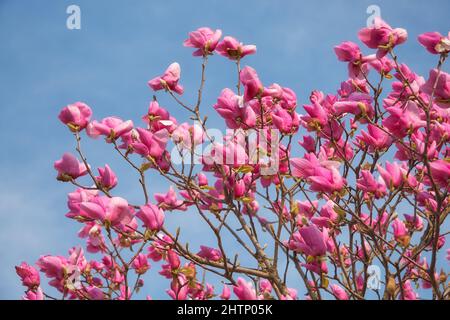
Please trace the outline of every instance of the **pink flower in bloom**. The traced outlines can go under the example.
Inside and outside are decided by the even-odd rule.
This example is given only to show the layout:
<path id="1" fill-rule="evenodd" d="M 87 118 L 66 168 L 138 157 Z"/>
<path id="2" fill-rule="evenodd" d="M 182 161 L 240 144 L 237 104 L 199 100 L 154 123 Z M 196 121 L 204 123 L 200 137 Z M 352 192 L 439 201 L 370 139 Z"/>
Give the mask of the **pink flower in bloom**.
<path id="1" fill-rule="evenodd" d="M 319 192 L 333 193 L 342 189 L 346 183 L 344 177 L 343 179 L 338 170 L 339 162 L 324 160 L 320 160 L 312 153 L 305 156 L 305 158 L 295 158 L 291 160 L 291 164 L 292 174 L 294 177 L 305 178 L 311 182 L 311 190 Z"/>
<path id="2" fill-rule="evenodd" d="M 149 105 L 148 109 L 147 114 L 142 117 L 143 121 L 149 125 L 149 128 L 153 133 L 162 129 L 166 129 L 171 133 L 175 128 L 177 123 L 175 118 L 171 117 L 168 111 L 159 105 L 159 103 L 154 99 Z"/>
<path id="3" fill-rule="evenodd" d="M 148 130 L 141 128 L 137 128 L 136 130 L 139 136 L 138 141 L 131 144 L 133 151 L 140 155 L 144 157 L 150 156 L 154 158 L 160 158 L 164 153 L 166 146 L 169 139 L 169 134 L 167 130 L 163 129 L 157 132 L 153 133 Z"/>
<path id="4" fill-rule="evenodd" d="M 99 176 L 95 177 L 100 185 L 104 188 L 108 190 L 113 188 L 117 185 L 118 181 L 116 176 L 115 174 L 109 166 L 107 163 L 104 168 L 98 168 Z"/>
<path id="5" fill-rule="evenodd" d="M 196 254 L 199 256 L 207 260 L 212 261 L 218 261 L 222 259 L 222 254 L 220 250 L 201 245 L 200 247 L 200 251 Z"/>
<path id="6" fill-rule="evenodd" d="M 239 300 L 257 300 L 257 297 L 256 292 L 251 282 L 247 282 L 243 279 L 242 278 L 238 278 L 237 283 L 234 287 L 233 285 L 233 290 L 234 294 L 238 297 Z"/>
<path id="7" fill-rule="evenodd" d="M 203 27 L 189 33 L 189 38 L 184 41 L 183 46 L 190 47 L 198 49 L 192 53 L 195 56 L 206 56 L 211 53 L 215 50 L 222 35 L 222 31 L 219 29 L 214 31 L 207 27 Z"/>
<path id="8" fill-rule="evenodd" d="M 149 268 L 150 268 L 150 264 L 148 262 L 147 258 L 144 254 L 140 253 L 133 261 L 132 265 L 136 272 L 136 273 L 141 275 L 146 273 Z"/>
<path id="9" fill-rule="evenodd" d="M 86 129 L 88 135 L 93 138 L 96 138 L 102 135 L 106 136 L 106 141 L 111 142 L 117 139 L 132 130 L 133 126 L 133 122 L 131 120 L 125 121 L 117 117 L 108 117 L 99 122 L 95 120 L 90 123 L 89 124 Z"/>
<path id="10" fill-rule="evenodd" d="M 417 215 L 413 215 L 405 214 L 405 219 L 408 226 L 408 229 L 412 229 L 419 230 L 419 231 L 423 229 L 423 221 L 421 217 Z"/>
<path id="11" fill-rule="evenodd" d="M 159 207 L 165 210 L 180 210 L 184 211 L 188 209 L 187 208 L 185 204 L 184 206 L 184 201 L 180 200 L 177 199 L 176 194 L 172 186 L 170 186 L 169 190 L 166 194 L 158 193 L 154 194 L 154 197 L 157 202 Z"/>
<path id="12" fill-rule="evenodd" d="M 339 45 L 334 47 L 334 50 L 339 60 L 345 62 L 353 62 L 359 60 L 361 57 L 361 52 L 359 46 L 353 42 L 347 41 L 348 42 L 344 42 Z"/>
<path id="13" fill-rule="evenodd" d="M 275 109 L 272 113 L 272 120 L 274 125 L 280 132 L 284 134 L 289 135 L 296 133 L 298 129 L 300 121 L 297 113 L 295 112 L 291 113 L 280 107 Z"/>
<path id="14" fill-rule="evenodd" d="M 366 198 L 370 198 L 370 196 L 374 196 L 377 200 L 385 195 L 386 195 L 386 185 L 384 181 L 379 177 L 378 182 L 368 170 L 361 170 L 359 179 L 357 179 L 357 187 L 361 190 L 363 190 Z"/>
<path id="15" fill-rule="evenodd" d="M 249 106 L 244 106 L 240 97 L 234 94 L 232 90 L 225 88 L 221 93 L 218 98 L 217 102 L 214 106 L 215 109 L 225 120 L 228 128 L 232 129 L 236 129 L 241 128 L 246 129 L 253 128 L 256 123 L 256 115 L 253 109 Z"/>
<path id="16" fill-rule="evenodd" d="M 231 295 L 231 293 L 230 288 L 226 285 L 224 285 L 222 292 L 220 296 L 221 299 L 224 300 L 229 300 Z"/>
<path id="17" fill-rule="evenodd" d="M 136 215 L 144 224 L 145 227 L 150 230 L 155 231 L 159 231 L 162 227 L 164 223 L 164 213 L 162 209 L 155 205 L 150 203 L 150 204 L 145 205 L 140 207 L 140 210 Z"/>
<path id="18" fill-rule="evenodd" d="M 406 300 L 417 300 L 418 298 L 418 294 L 414 292 L 410 280 L 407 280 L 402 284 L 403 288 L 403 299 Z"/>
<path id="19" fill-rule="evenodd" d="M 397 218 L 393 221 L 392 226 L 395 240 L 405 246 L 409 243 L 409 237 L 408 230 L 405 225 L 404 222 Z"/>
<path id="20" fill-rule="evenodd" d="M 256 53 L 256 45 L 244 45 L 236 40 L 236 39 L 230 36 L 226 36 L 217 46 L 216 51 L 219 54 L 232 60 L 238 60 L 248 55 Z"/>
<path id="21" fill-rule="evenodd" d="M 431 69 L 428 80 L 420 88 L 421 91 L 430 95 L 434 94 L 435 102 L 439 107 L 444 108 L 450 108 L 450 74 L 443 71 L 440 71 L 436 69 Z"/>
<path id="22" fill-rule="evenodd" d="M 40 286 L 40 276 L 38 271 L 33 267 L 24 262 L 23 261 L 20 265 L 15 267 L 16 271 L 16 272 L 21 279 L 23 285 L 30 289 L 34 289 Z"/>
<path id="23" fill-rule="evenodd" d="M 84 213 L 86 217 L 103 222 L 110 223 L 114 226 L 125 225 L 129 223 L 133 217 L 133 213 L 126 200 L 120 197 L 115 197 L 109 198 L 105 196 L 100 196 L 95 198 L 88 202 L 84 202 L 80 204 L 80 210 Z"/>
<path id="24" fill-rule="evenodd" d="M 245 91 L 244 92 L 244 101 L 248 101 L 261 94 L 264 90 L 264 88 L 256 72 L 252 67 L 246 66 L 240 72 L 240 80 L 244 86 Z"/>
<path id="25" fill-rule="evenodd" d="M 403 173 L 402 169 L 398 163 L 392 163 L 392 164 L 388 161 L 386 161 L 386 169 L 385 169 L 379 165 L 377 165 L 377 167 L 378 171 L 388 187 L 392 189 L 393 188 L 397 188 L 401 186 L 404 180 Z"/>
<path id="26" fill-rule="evenodd" d="M 443 160 L 437 160 L 430 163 L 431 175 L 433 179 L 433 181 L 443 188 L 450 189 L 450 162 Z"/>
<path id="27" fill-rule="evenodd" d="M 182 86 L 178 84 L 180 79 L 181 71 L 179 63 L 174 62 L 167 68 L 163 75 L 157 77 L 149 81 L 148 84 L 154 91 L 162 90 L 163 89 L 173 91 L 179 94 L 179 95 L 183 94 L 184 90 Z"/>
<path id="28" fill-rule="evenodd" d="M 330 287 L 334 296 L 339 300 L 349 300 L 349 296 L 348 296 L 347 292 L 338 285 L 334 284 L 333 283 Z"/>
<path id="29" fill-rule="evenodd" d="M 374 25 L 370 27 L 364 28 L 359 31 L 358 36 L 361 41 L 370 48 L 374 49 L 378 49 L 377 53 L 377 57 L 381 58 L 386 55 L 390 48 L 393 48 L 397 45 L 401 44 L 407 40 L 407 32 L 405 29 L 399 28 L 394 29 L 381 19 L 382 18 L 377 17 L 374 20 Z"/>
<path id="30" fill-rule="evenodd" d="M 73 179 L 77 179 L 78 177 L 83 176 L 87 174 L 87 169 L 84 163 L 79 162 L 75 156 L 69 153 L 65 153 L 62 158 L 63 159 L 58 160 L 54 163 L 54 167 L 58 172 L 57 179 L 63 181 L 69 181 Z"/>
<path id="31" fill-rule="evenodd" d="M 445 37 L 438 32 L 427 32 L 418 36 L 418 40 L 430 53 L 435 54 L 439 54 L 446 53 L 450 52 L 450 31 L 447 37 Z"/>
<path id="32" fill-rule="evenodd" d="M 66 217 L 73 218 L 77 217 L 75 216 L 80 216 L 80 204 L 83 202 L 87 202 L 91 200 L 97 196 L 98 192 L 97 190 L 87 190 L 80 188 L 77 189 L 77 190 L 68 194 L 68 200 L 67 204 L 70 211 L 66 214 Z"/>
<path id="33" fill-rule="evenodd" d="M 189 150 L 194 146 L 200 145 L 203 141 L 205 136 L 202 128 L 198 125 L 190 125 L 187 123 L 183 123 L 178 126 L 173 130 L 172 134 L 172 138 L 173 142 L 182 148 L 185 148 Z"/>
<path id="34" fill-rule="evenodd" d="M 362 146 L 367 145 L 370 152 L 374 152 L 376 150 L 381 151 L 389 147 L 392 143 L 392 139 L 389 134 L 384 131 L 376 126 L 372 125 L 373 124 L 368 124 L 367 128 L 369 132 L 361 131 L 361 136 L 357 136 L 358 140 Z"/>
<path id="35" fill-rule="evenodd" d="M 424 116 L 424 112 L 413 102 L 409 101 L 404 108 L 396 106 L 386 107 L 387 111 L 390 115 L 382 121 L 383 125 L 389 132 L 398 137 L 401 138 L 405 137 L 408 133 L 411 133 L 422 127 L 426 127 L 426 121 L 422 120 Z"/>
<path id="36" fill-rule="evenodd" d="M 36 291 L 32 291 L 32 290 L 27 291 L 25 295 L 23 296 L 23 300 L 44 300 L 44 295 L 42 289 L 39 287 Z"/>
<path id="37" fill-rule="evenodd" d="M 313 256 L 314 257 L 318 256 L 322 256 L 326 254 L 327 248 L 326 241 L 327 237 L 326 233 L 326 229 L 322 232 L 318 229 L 316 225 L 312 225 L 300 228 L 299 231 L 300 238 L 298 238 L 299 242 L 298 247 L 302 252 L 309 256 Z"/>
<path id="38" fill-rule="evenodd" d="M 88 124 L 90 120 L 91 114 L 92 116 L 92 111 L 90 107 L 84 103 L 80 102 L 76 102 L 63 108 L 60 113 L 58 117 L 60 121 L 67 125 L 71 131 L 75 132 L 83 130 Z"/>

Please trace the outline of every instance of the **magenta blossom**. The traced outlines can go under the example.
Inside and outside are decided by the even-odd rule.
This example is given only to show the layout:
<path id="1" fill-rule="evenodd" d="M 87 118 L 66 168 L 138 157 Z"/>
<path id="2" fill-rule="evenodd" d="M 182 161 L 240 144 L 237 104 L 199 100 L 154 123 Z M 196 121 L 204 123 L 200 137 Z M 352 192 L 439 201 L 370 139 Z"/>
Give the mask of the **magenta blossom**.
<path id="1" fill-rule="evenodd" d="M 15 267 L 17 273 L 21 279 L 23 285 L 29 289 L 34 289 L 40 286 L 40 276 L 38 271 L 32 266 L 31 266 L 24 262 L 23 261 L 20 265 Z"/>
<path id="2" fill-rule="evenodd" d="M 157 77 L 149 81 L 148 84 L 154 91 L 162 90 L 163 89 L 172 91 L 178 93 L 179 95 L 183 94 L 184 90 L 182 86 L 178 84 L 181 74 L 181 69 L 178 63 L 174 62 L 167 68 L 163 75 Z"/>
<path id="3" fill-rule="evenodd" d="M 239 60 L 247 55 L 254 54 L 256 51 L 256 45 L 244 45 L 236 40 L 236 39 L 230 36 L 226 36 L 217 46 L 216 50 L 219 54 L 232 60 Z"/>
<path id="4" fill-rule="evenodd" d="M 133 216 L 133 212 L 129 206 L 127 201 L 120 197 L 115 197 L 109 198 L 105 196 L 99 196 L 88 202 L 84 202 L 80 204 L 80 210 L 84 213 L 86 217 L 106 223 L 109 223 L 114 226 L 124 225 L 128 224 L 131 220 Z"/>
<path id="5" fill-rule="evenodd" d="M 98 168 L 99 176 L 96 177 L 96 179 L 99 184 L 99 185 L 108 190 L 112 189 L 113 188 L 117 185 L 118 181 L 118 180 L 115 174 L 109 166 L 107 163 L 104 168 Z"/>
<path id="6" fill-rule="evenodd" d="M 433 54 L 439 54 L 446 53 L 450 52 L 450 31 L 447 37 L 443 36 L 438 32 L 427 32 L 418 36 L 418 40 L 427 50 L 429 52 Z"/>
<path id="7" fill-rule="evenodd" d="M 54 163 L 54 167 L 58 172 L 57 179 L 63 181 L 69 181 L 73 179 L 77 179 L 78 177 L 86 175 L 88 171 L 85 164 L 77 160 L 75 156 L 69 153 L 65 153 L 62 158 Z"/>
<path id="8" fill-rule="evenodd" d="M 421 91 L 430 95 L 434 95 L 435 102 L 439 107 L 444 108 L 450 108 L 450 74 L 443 71 L 440 71 L 436 69 L 431 69 L 428 80 L 420 87 Z"/>
<path id="9" fill-rule="evenodd" d="M 88 125 L 86 130 L 88 135 L 93 138 L 96 138 L 102 135 L 106 137 L 106 142 L 111 142 L 117 139 L 132 130 L 133 126 L 133 122 L 131 120 L 125 121 L 117 117 L 108 117 L 99 122 L 95 120 Z"/>
<path id="10" fill-rule="evenodd" d="M 62 109 L 58 117 L 60 121 L 67 125 L 71 131 L 75 132 L 83 130 L 89 123 L 92 112 L 91 108 L 83 102 L 75 102 L 75 103 L 68 105 Z"/>
<path id="11" fill-rule="evenodd" d="M 144 226 L 148 229 L 152 231 L 159 231 L 162 227 L 164 223 L 164 213 L 162 209 L 161 209 L 157 206 L 153 204 L 149 203 L 149 204 L 140 207 L 140 211 L 135 215 L 144 223 Z"/>
<path id="12" fill-rule="evenodd" d="M 374 24 L 373 26 L 361 29 L 358 34 L 360 40 L 370 48 L 374 49 L 378 49 L 377 53 L 377 57 L 381 58 L 388 53 L 389 49 L 393 48 L 397 45 L 401 44 L 407 40 L 407 32 L 405 29 L 399 28 L 394 29 L 381 19 L 381 18 L 377 17 L 374 20 Z"/>
<path id="13" fill-rule="evenodd" d="M 196 254 L 199 256 L 207 260 L 212 261 L 218 261 L 222 259 L 222 254 L 220 250 L 212 248 L 205 246 L 201 245 L 203 246 L 200 246 L 200 251 Z"/>
<path id="14" fill-rule="evenodd" d="M 256 292 L 251 283 L 252 282 L 247 282 L 243 279 L 242 278 L 238 278 L 237 283 L 234 287 L 233 285 L 233 291 L 240 301 L 241 300 L 257 300 L 257 297 Z"/>
<path id="15" fill-rule="evenodd" d="M 207 27 L 203 27 L 189 33 L 189 38 L 184 41 L 184 46 L 189 47 L 196 48 L 197 50 L 193 52 L 193 56 L 206 56 L 211 53 L 215 50 L 222 35 L 222 31 L 218 30 L 214 31 Z"/>

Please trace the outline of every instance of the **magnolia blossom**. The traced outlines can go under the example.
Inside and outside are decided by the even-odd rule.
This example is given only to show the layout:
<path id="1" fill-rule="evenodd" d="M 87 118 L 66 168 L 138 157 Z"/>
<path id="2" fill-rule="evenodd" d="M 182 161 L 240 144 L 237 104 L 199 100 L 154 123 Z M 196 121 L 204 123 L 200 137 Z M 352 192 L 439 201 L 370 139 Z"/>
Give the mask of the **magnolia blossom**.
<path id="1" fill-rule="evenodd" d="M 211 30 L 211 28 L 203 27 L 189 33 L 189 38 L 184 41 L 184 46 L 189 47 L 196 48 L 197 50 L 193 52 L 193 56 L 205 56 L 212 53 L 215 50 L 222 35 L 222 31 L 220 29 L 215 31 Z"/>
<path id="2" fill-rule="evenodd" d="M 173 91 L 179 94 L 179 95 L 183 94 L 184 90 L 182 86 L 178 83 L 180 79 L 181 73 L 181 69 L 178 63 L 174 62 L 167 68 L 163 75 L 154 78 L 147 83 L 152 89 L 156 91 L 164 89 Z"/>

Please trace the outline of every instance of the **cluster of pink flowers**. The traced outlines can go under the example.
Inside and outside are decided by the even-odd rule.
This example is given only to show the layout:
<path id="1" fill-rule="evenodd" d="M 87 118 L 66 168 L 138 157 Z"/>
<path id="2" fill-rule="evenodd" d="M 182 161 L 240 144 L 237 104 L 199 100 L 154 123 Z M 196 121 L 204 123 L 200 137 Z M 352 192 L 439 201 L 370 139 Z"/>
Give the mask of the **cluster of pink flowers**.
<path id="1" fill-rule="evenodd" d="M 233 293 L 239 299 L 299 299 L 298 292 L 287 283 L 286 273 L 291 269 L 304 284 L 304 299 L 365 299 L 373 289 L 380 299 L 416 299 L 415 285 L 419 285 L 435 299 L 449 298 L 448 272 L 438 268 L 438 261 L 445 246 L 450 186 L 450 75 L 442 69 L 450 49 L 450 37 L 436 32 L 423 33 L 418 39 L 428 52 L 438 56 L 439 62 L 426 79 L 398 61 L 394 49 L 408 39 L 407 31 L 377 19 L 373 26 L 360 30 L 358 36 L 363 44 L 376 52 L 365 55 L 356 43 L 346 41 L 334 48 L 338 60 L 348 64 L 348 77 L 335 93 L 312 92 L 303 112 L 298 110 L 297 95 L 292 89 L 276 84 L 263 84 L 255 70 L 249 66 L 241 67 L 241 59 L 256 52 L 255 45 L 244 45 L 230 35 L 222 38 L 222 31 L 203 27 L 190 33 L 184 45 L 195 49 L 193 55 L 202 59 L 202 79 L 197 102 L 190 105 L 182 101 L 181 69 L 178 63 L 172 63 L 162 75 L 147 82 L 154 91 L 165 90 L 183 112 L 187 113 L 197 124 L 179 123 L 154 97 L 140 126 L 115 116 L 93 121 L 91 108 L 81 101 L 64 107 L 58 117 L 76 137 L 77 156 L 67 153 L 54 163 L 58 180 L 73 184 L 77 189 L 68 195 L 68 217 L 83 224 L 78 236 L 86 240 L 86 251 L 100 258 L 88 260 L 82 248 L 71 248 L 68 257 L 47 255 L 39 258 L 35 267 L 23 263 L 15 268 L 27 290 L 24 299 L 36 300 L 53 297 L 41 289 L 40 272 L 49 280 L 49 285 L 69 299 L 130 299 L 144 287 L 144 276 L 151 268 L 150 261 L 160 264 L 159 275 L 168 280 L 167 296 L 173 299 L 230 299 Z M 213 106 L 230 131 L 219 142 L 210 136 L 200 109 L 207 62 L 215 53 L 235 62 L 238 71 L 236 90 L 224 87 Z M 97 176 L 80 148 L 84 130 L 89 138 L 103 137 L 137 174 L 144 198 L 144 203 L 132 204 L 122 197 L 113 195 L 119 179 L 110 166 L 99 167 Z M 182 241 L 183 229 L 173 233 L 164 226 L 165 219 L 175 211 L 187 211 L 208 226 L 216 242 L 203 244 L 196 251 Z M 173 185 L 166 192 L 155 192 L 153 201 L 145 177 L 151 173 L 162 176 Z M 201 166 L 192 162 L 173 163 L 171 148 L 192 158 L 197 155 L 195 149 L 206 142 L 211 147 L 199 156 Z M 370 288 L 368 267 L 375 264 L 384 270 L 379 289 Z M 224 241 L 230 237 L 254 263 L 246 266 Z M 224 286 L 218 290 L 202 278 L 201 272 L 220 277 Z M 276 159 L 275 171 L 266 171 L 270 164 L 261 159 Z M 256 141 L 250 142 L 249 136 L 256 131 L 260 135 Z M 298 148 L 294 142 L 299 131 L 302 135 Z M 279 133 L 275 139 L 270 132 Z M 383 86 L 389 80 L 391 87 Z M 264 246 L 270 240 L 273 246 Z"/>

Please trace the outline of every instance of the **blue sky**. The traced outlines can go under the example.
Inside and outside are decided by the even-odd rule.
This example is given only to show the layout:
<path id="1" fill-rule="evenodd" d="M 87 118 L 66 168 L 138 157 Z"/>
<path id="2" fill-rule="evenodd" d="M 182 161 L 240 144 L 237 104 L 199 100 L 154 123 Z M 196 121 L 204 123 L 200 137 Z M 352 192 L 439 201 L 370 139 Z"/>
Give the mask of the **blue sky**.
<path id="1" fill-rule="evenodd" d="M 300 104 L 307 103 L 310 90 L 317 89 L 332 93 L 346 77 L 346 66 L 335 59 L 332 47 L 344 40 L 357 41 L 356 32 L 366 24 L 368 6 L 374 4 L 380 6 L 382 17 L 394 26 L 408 29 L 410 41 L 397 50 L 402 60 L 407 63 L 417 72 L 426 76 L 436 60 L 414 41 L 421 32 L 437 30 L 445 34 L 449 28 L 450 3 L 446 1 L 272 1 L 265 0 L 244 1 L 104 1 L 96 0 L 50 1 L 0 0 L 0 136 L 2 148 L 0 162 L 0 298 L 13 299 L 20 297 L 23 291 L 12 267 L 24 260 L 34 262 L 42 253 L 65 254 L 71 246 L 83 243 L 76 236 L 79 225 L 66 219 L 66 194 L 73 189 L 56 181 L 52 163 L 65 152 L 73 150 L 74 142 L 67 130 L 56 118 L 61 107 L 75 101 L 84 101 L 93 107 L 96 119 L 113 114 L 139 123 L 140 116 L 144 114 L 153 94 L 146 85 L 147 81 L 164 70 L 169 63 L 177 60 L 182 66 L 182 82 L 186 90 L 186 100 L 192 101 L 198 82 L 200 60 L 191 56 L 191 50 L 181 45 L 188 32 L 202 26 L 222 29 L 225 35 L 232 35 L 245 43 L 258 45 L 258 54 L 245 59 L 245 63 L 257 69 L 263 83 L 277 82 L 296 91 Z M 127 174 L 128 170 L 115 156 L 108 147 L 97 141 L 84 146 L 90 161 L 97 167 L 109 162 L 121 178 L 118 192 L 133 202 L 141 198 L 134 178 Z M 211 107 L 222 88 L 233 85 L 235 77 L 233 64 L 223 58 L 213 57 L 210 62 L 203 107 L 205 114 L 213 115 Z M 71 3 L 81 7 L 82 30 L 66 29 L 66 9 Z M 160 95 L 162 104 L 181 120 L 187 115 L 170 101 Z M 178 214 L 170 219 L 170 225 L 190 226 L 189 215 Z M 185 237 L 204 237 L 203 228 L 188 228 Z M 151 295 L 157 298 L 157 288 L 166 288 L 166 281 L 155 278 Z M 154 193 L 166 190 L 159 178 L 154 177 L 151 183 Z"/>

